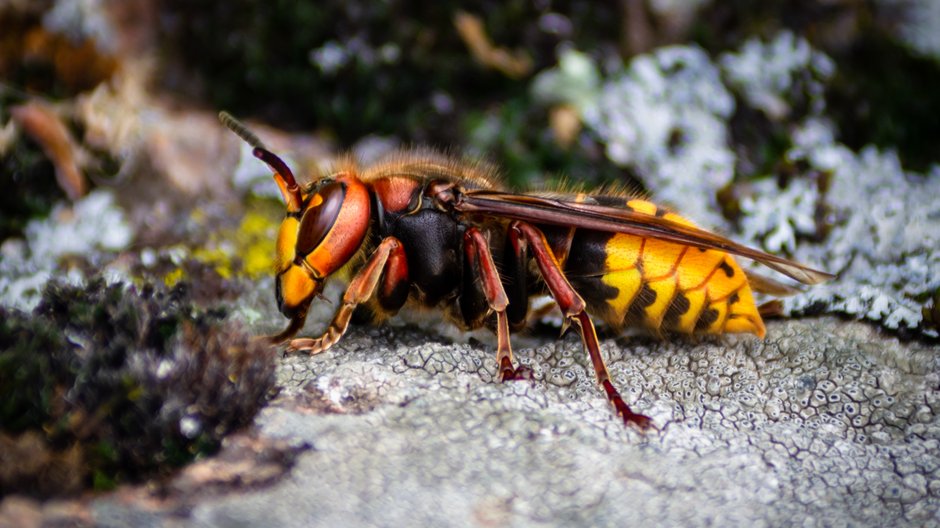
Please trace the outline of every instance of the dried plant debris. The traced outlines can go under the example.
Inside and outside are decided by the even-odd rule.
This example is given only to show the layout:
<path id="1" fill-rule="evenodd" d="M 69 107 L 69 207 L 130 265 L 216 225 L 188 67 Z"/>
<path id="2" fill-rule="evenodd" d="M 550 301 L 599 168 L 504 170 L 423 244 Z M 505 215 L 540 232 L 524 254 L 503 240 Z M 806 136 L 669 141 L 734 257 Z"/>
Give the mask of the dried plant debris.
<path id="1" fill-rule="evenodd" d="M 275 438 L 248 433 L 233 434 L 225 439 L 222 450 L 214 457 L 196 462 L 188 466 L 168 484 L 167 493 L 184 500 L 214 492 L 223 493 L 232 489 L 261 488 L 270 485 L 282 478 L 295 464 L 298 456 L 312 447 L 309 443 L 296 439 Z"/>
<path id="2" fill-rule="evenodd" d="M 0 143 L 0 185 L 5 190 L 0 196 L 0 241 L 12 236 L 22 235 L 24 229 L 31 219 L 47 215 L 57 200 L 65 197 L 64 191 L 57 186 L 55 167 L 43 152 L 40 146 L 31 141 L 22 141 L 18 128 L 10 119 L 4 129 L 4 136 Z"/>
<path id="3" fill-rule="evenodd" d="M 51 106 L 40 101 L 36 100 L 15 107 L 10 110 L 13 120 L 37 143 L 41 146 L 46 155 L 54 164 L 57 182 L 71 200 L 77 200 L 86 193 L 88 185 L 78 163 L 79 150 L 77 145 L 60 117 Z"/>
<path id="4" fill-rule="evenodd" d="M 511 78 L 516 79 L 528 76 L 531 72 L 533 67 L 532 60 L 525 51 L 518 50 L 511 52 L 494 44 L 486 33 L 483 20 L 479 17 L 459 10 L 454 16 L 454 26 L 477 62 L 482 65 L 496 70 Z"/>
<path id="5" fill-rule="evenodd" d="M 249 424 L 270 396 L 274 385 L 274 352 L 226 322 L 224 310 L 194 307 L 183 283 L 169 290 L 147 286 L 141 289 L 95 279 L 82 288 L 53 282 L 46 286 L 40 305 L 31 314 L 0 307 L 0 383 L 4 396 L 0 406 L 0 494 L 25 493 L 43 496 L 70 494 L 88 488 L 107 489 L 119 482 L 166 474 L 200 456 L 215 451 L 226 434 Z"/>

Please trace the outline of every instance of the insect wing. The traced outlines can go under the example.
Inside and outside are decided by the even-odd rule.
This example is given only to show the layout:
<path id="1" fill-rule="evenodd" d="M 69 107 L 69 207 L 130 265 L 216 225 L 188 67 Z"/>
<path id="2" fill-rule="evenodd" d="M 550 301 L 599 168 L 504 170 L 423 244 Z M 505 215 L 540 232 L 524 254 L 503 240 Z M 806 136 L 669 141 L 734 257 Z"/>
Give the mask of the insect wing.
<path id="1" fill-rule="evenodd" d="M 570 226 L 607 232 L 616 232 L 731 253 L 755 260 L 804 284 L 817 284 L 833 278 L 831 274 L 811 268 L 790 260 L 742 245 L 724 237 L 696 227 L 679 223 L 664 217 L 637 212 L 630 209 L 533 195 L 515 194 L 489 190 L 470 190 L 460 194 L 453 207 L 460 212 L 497 216 L 529 222 L 563 226 Z"/>

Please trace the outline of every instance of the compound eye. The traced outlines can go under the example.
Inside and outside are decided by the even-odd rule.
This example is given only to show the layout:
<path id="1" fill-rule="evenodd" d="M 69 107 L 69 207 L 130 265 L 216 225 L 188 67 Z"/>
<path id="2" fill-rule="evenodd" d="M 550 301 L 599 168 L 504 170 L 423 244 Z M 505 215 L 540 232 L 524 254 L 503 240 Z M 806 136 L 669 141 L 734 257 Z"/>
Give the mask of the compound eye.
<path id="1" fill-rule="evenodd" d="M 332 182 L 325 185 L 309 197 L 308 205 L 304 211 L 299 227 L 296 245 L 296 255 L 303 257 L 312 252 L 325 238 L 338 218 L 346 193 L 345 185 L 339 182 Z"/>

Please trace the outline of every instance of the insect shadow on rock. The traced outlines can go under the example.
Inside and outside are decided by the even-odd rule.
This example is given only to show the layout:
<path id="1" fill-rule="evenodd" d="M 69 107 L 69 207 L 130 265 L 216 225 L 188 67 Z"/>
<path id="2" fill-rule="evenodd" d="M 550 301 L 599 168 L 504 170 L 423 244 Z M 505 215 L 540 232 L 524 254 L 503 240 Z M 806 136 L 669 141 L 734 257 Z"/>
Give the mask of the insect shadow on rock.
<path id="1" fill-rule="evenodd" d="M 409 305 L 441 309 L 448 320 L 463 329 L 490 328 L 497 336 L 496 360 L 502 381 L 521 376 L 513 362 L 509 333 L 527 326 L 530 298 L 548 294 L 562 312 L 564 328 L 575 327 L 591 359 L 598 382 L 624 422 L 645 429 L 653 425 L 649 417 L 630 410 L 611 380 L 600 351 L 592 315 L 616 330 L 635 326 L 661 336 L 668 332 L 687 335 L 750 333 L 762 338 L 766 331 L 752 291 L 781 295 L 795 290 L 777 282 L 742 270 L 732 255 L 753 259 L 804 284 L 818 284 L 832 275 L 737 243 L 694 226 L 690 221 L 650 202 L 621 193 L 598 194 L 551 192 L 521 194 L 504 191 L 494 168 L 482 162 L 457 159 L 428 150 L 401 151 L 365 168 L 350 157 L 341 158 L 332 173 L 301 188 L 288 166 L 230 114 L 222 112 L 220 120 L 253 147 L 253 154 L 271 168 L 287 209 L 277 237 L 275 263 L 277 304 L 290 322 L 285 330 L 269 339 L 275 344 L 289 340 L 288 351 L 316 354 L 326 350 L 341 339 L 357 306 L 377 323 Z M 320 337 L 291 339 L 303 326 L 311 301 L 319 295 L 327 278 L 346 267 L 352 277 L 328 329 Z"/>

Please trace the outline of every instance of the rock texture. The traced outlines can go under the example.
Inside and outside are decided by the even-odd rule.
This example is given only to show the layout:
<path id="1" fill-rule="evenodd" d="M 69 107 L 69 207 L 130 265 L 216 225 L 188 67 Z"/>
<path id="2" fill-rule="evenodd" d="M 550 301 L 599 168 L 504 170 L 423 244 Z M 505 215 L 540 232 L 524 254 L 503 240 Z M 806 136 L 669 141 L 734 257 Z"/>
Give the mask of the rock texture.
<path id="1" fill-rule="evenodd" d="M 310 444 L 287 477 L 270 486 L 249 491 L 180 496 L 147 515 L 116 497 L 102 497 L 92 503 L 93 518 L 99 523 L 202 526 L 335 526 L 340 525 L 547 526 L 855 525 L 922 525 L 940 522 L 940 422 L 935 411 L 940 401 L 940 358 L 935 347 L 900 342 L 863 324 L 824 319 L 770 323 L 766 342 L 747 338 L 703 342 L 662 344 L 641 338 L 606 339 L 602 344 L 612 374 L 633 408 L 651 415 L 659 429 L 645 434 L 624 427 L 610 411 L 576 339 L 534 339 L 517 349 L 517 359 L 533 370 L 533 381 L 496 383 L 493 353 L 488 345 L 440 343 L 436 336 L 405 328 L 354 329 L 348 338 L 319 357 L 285 357 L 279 369 L 281 396 L 257 419 L 261 436 Z"/>

